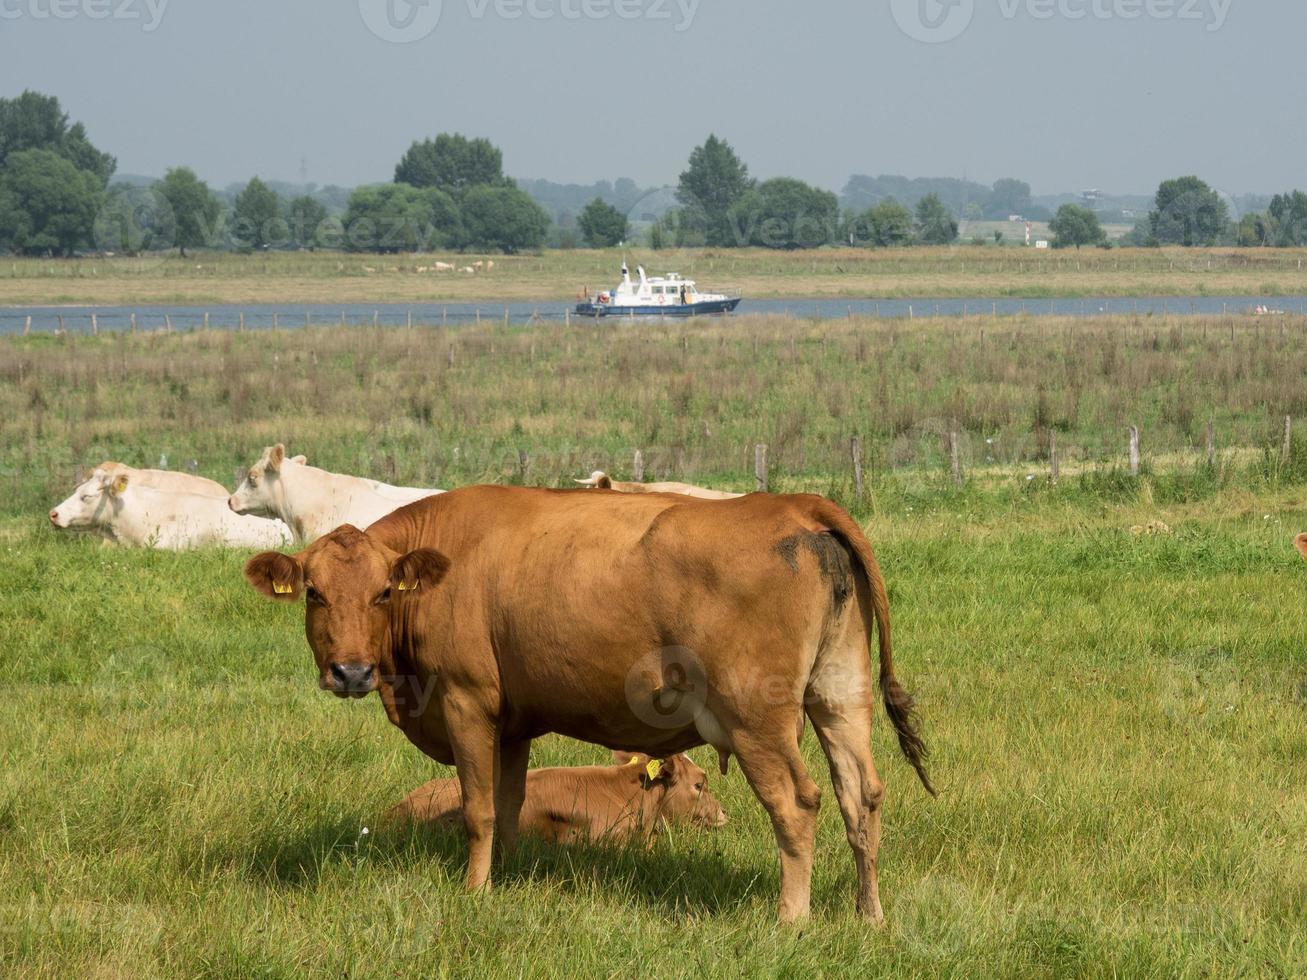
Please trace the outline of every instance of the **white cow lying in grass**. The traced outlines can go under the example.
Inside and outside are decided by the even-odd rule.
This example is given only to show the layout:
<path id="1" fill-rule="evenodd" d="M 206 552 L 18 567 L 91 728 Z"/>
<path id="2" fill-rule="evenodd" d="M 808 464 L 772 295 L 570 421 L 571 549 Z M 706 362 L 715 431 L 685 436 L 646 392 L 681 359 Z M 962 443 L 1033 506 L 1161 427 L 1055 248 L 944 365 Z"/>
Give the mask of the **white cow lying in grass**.
<path id="1" fill-rule="evenodd" d="M 286 458 L 284 445 L 279 444 L 266 449 L 229 498 L 230 509 L 238 513 L 277 517 L 287 524 L 300 542 L 307 544 L 345 524 L 364 530 L 373 523 L 402 506 L 444 492 L 440 490 L 396 487 L 368 479 L 332 473 L 307 465 L 304 457 Z"/>
<path id="2" fill-rule="evenodd" d="M 96 532 L 111 542 L 169 550 L 179 550 L 208 545 L 248 548 L 280 547 L 291 542 L 290 530 L 280 521 L 232 514 L 224 497 L 205 486 L 213 481 L 188 482 L 199 478 L 156 471 L 136 471 L 113 464 L 101 465 L 73 494 L 49 513 L 50 522 L 58 529 Z"/>
<path id="3" fill-rule="evenodd" d="M 589 479 L 573 481 L 582 486 L 598 489 L 606 489 L 629 494 L 665 493 L 677 494 L 707 500 L 722 500 L 739 498 L 746 495 L 727 491 L 719 491 L 682 483 L 671 482 L 655 483 L 640 483 L 615 481 L 602 471 L 595 471 Z"/>
<path id="4" fill-rule="evenodd" d="M 147 486 L 163 490 L 170 490 L 211 496 L 226 497 L 229 492 L 223 485 L 213 480 L 183 472 L 154 469 L 138 469 L 113 461 L 104 461 L 92 471 L 91 478 L 103 478 L 125 474 L 139 485 Z"/>

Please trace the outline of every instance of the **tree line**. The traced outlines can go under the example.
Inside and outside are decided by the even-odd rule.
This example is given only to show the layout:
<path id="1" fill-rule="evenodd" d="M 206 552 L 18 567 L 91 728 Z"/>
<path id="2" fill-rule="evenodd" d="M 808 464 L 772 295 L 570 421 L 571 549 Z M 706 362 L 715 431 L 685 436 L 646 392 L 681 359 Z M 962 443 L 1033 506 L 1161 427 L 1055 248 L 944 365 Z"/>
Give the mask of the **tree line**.
<path id="1" fill-rule="evenodd" d="M 255 176 L 226 203 L 188 167 L 175 167 L 149 186 L 111 183 L 117 160 L 92 144 L 82 124 L 71 122 L 56 98 L 28 91 L 14 99 L 0 99 L 0 247 L 25 255 L 68 255 L 82 249 L 121 253 L 198 248 L 253 250 L 276 248 L 326 248 L 384 253 L 438 250 L 518 251 L 542 249 L 555 231 L 554 245 L 575 243 L 572 231 L 559 236 L 549 213 L 503 171 L 502 151 L 488 140 L 447 133 L 414 142 L 396 164 L 392 182 L 354 188 L 340 212 L 332 213 L 311 194 L 283 195 Z M 581 242 L 592 247 L 612 247 L 642 235 L 651 247 L 756 247 L 791 250 L 834 245 L 879 248 L 950 244 L 958 240 L 961 220 L 1037 216 L 1028 183 L 1008 177 L 989 187 L 951 179 L 851 178 L 842 202 L 833 193 L 787 176 L 758 181 L 730 144 L 713 134 L 691 154 L 675 188 L 675 204 L 647 225 L 598 195 L 575 218 Z M 1232 220 L 1226 200 L 1195 175 L 1163 181 L 1154 198 L 1154 207 L 1122 238 L 1110 243 L 1094 209 L 1066 203 L 1047 219 L 1054 247 L 1133 245 L 1286 247 L 1307 245 L 1307 194 L 1296 190 L 1274 196 L 1264 210 Z M 627 198 L 637 197 L 638 188 L 627 180 L 621 188 Z"/>

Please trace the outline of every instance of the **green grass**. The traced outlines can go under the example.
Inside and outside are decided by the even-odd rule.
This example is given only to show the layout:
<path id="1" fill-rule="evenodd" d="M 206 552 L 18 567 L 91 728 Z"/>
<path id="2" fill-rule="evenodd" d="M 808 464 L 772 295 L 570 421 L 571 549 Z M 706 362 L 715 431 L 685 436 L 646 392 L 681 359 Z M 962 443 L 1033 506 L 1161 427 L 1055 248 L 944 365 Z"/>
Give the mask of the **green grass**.
<path id="1" fill-rule="evenodd" d="M 612 329 L 314 330 L 269 334 L 7 339 L 0 343 L 0 608 L 5 711 L 0 716 L 0 974 L 50 976 L 530 975 L 1301 976 L 1307 969 L 1307 570 L 1290 543 L 1307 525 L 1307 439 L 1281 456 L 1283 415 L 1304 415 L 1307 322 L 1269 325 L 1241 318 L 803 322 L 747 318 L 719 323 Z M 112 456 L 137 465 L 190 460 L 221 481 L 277 439 L 328 467 L 428 486 L 495 480 L 560 485 L 600 464 L 626 476 L 633 449 L 645 450 L 648 475 L 750 488 L 754 442 L 768 442 L 775 487 L 826 492 L 854 508 L 879 552 L 891 590 L 899 675 L 920 696 L 939 799 L 927 798 L 879 718 L 873 747 L 888 788 L 881 882 L 888 924 L 872 932 L 852 917 L 853 866 L 830 792 L 821 811 L 812 921 L 799 931 L 774 926 L 778 866 L 768 822 L 737 769 L 712 783 L 733 821 L 720 832 L 677 831 L 650 851 L 527 847 L 501 859 L 493 895 L 463 896 L 461 836 L 379 827 L 383 810 L 441 769 L 408 745 L 373 702 L 343 704 L 317 692 L 299 610 L 264 602 L 242 583 L 240 553 L 165 554 L 102 548 L 44 527 L 44 510 L 69 492 L 76 469 Z M 533 765 L 596 762 L 603 751 L 554 737 L 536 743 Z M 855 500 L 847 459 L 851 435 L 867 446 L 868 494 Z M 966 484 L 951 486 L 940 436 L 961 433 Z M 1143 475 L 1124 473 L 1124 425 L 1144 429 Z M 1064 476 L 1048 481 L 1047 436 L 1057 432 Z M 1209 469 L 1202 435 L 1214 417 L 1221 451 Z M 1175 530 L 1154 538 L 1130 533 L 1155 519 Z M 830 785 L 810 737 L 806 747 L 820 786 Z"/>
<path id="2" fill-rule="evenodd" d="M 1051 440 L 1056 435 L 1063 479 L 1055 493 L 1113 500 L 1140 490 L 1125 474 L 1128 426 L 1138 426 L 1153 493 L 1163 500 L 1195 498 L 1237 485 L 1259 490 L 1307 480 L 1307 319 L 1123 317 L 802 321 L 781 317 L 627 327 L 319 328 L 244 334 L 220 331 L 134 336 L 0 338 L 0 516 L 40 515 L 69 493 L 78 472 L 111 458 L 136 466 L 187 466 L 230 486 L 234 471 L 254 463 L 263 447 L 280 441 L 321 467 L 416 486 L 448 487 L 483 481 L 564 485 L 601 467 L 625 479 L 640 449 L 647 477 L 753 489 L 754 445 L 765 443 L 774 487 L 820 491 L 866 511 L 924 505 L 948 482 L 947 435 L 956 431 L 970 491 L 996 490 L 1003 499 L 1047 492 Z M 854 501 L 849 446 L 854 436 L 862 439 L 873 499 Z M 1298 418 L 1295 453 L 1281 460 L 1285 416 Z M 1218 457 L 1209 469 L 1205 443 L 1208 422 L 1214 424 Z"/>
<path id="3" fill-rule="evenodd" d="M 1300 976 L 1307 968 L 1307 803 L 1301 775 L 1307 765 L 1307 574 L 1290 541 L 1307 517 L 1282 497 L 1258 499 L 1255 515 L 1238 496 L 1162 512 L 1138 503 L 1095 509 L 1045 501 L 1016 512 L 951 509 L 869 523 L 891 587 L 901 676 L 920 694 L 939 799 L 926 798 L 879 719 L 874 749 L 888 788 L 881 876 L 888 925 L 872 932 L 851 916 L 853 867 L 829 790 L 821 812 L 812 921 L 799 931 L 773 925 L 778 870 L 769 826 L 738 770 L 712 783 L 733 821 L 720 832 L 677 831 L 650 851 L 527 847 L 497 864 L 497 890 L 479 898 L 461 894 L 464 846 L 458 835 L 378 827 L 381 811 L 440 770 L 391 729 L 375 701 L 343 704 L 317 692 L 298 610 L 262 602 L 240 580 L 240 554 L 208 552 L 180 555 L 103 549 L 13 520 L 0 529 L 0 618 L 5 624 L 5 711 L 0 718 L 0 969 L 9 975 L 82 976 L 704 975 L 1123 976 Z M 587 763 L 604 757 L 596 748 L 549 738 L 537 744 L 532 764 Z M 1176 528 L 1171 537 L 1135 538 L 1126 528 L 1159 512 Z M 830 786 L 810 734 L 805 744 L 820 786 Z"/>

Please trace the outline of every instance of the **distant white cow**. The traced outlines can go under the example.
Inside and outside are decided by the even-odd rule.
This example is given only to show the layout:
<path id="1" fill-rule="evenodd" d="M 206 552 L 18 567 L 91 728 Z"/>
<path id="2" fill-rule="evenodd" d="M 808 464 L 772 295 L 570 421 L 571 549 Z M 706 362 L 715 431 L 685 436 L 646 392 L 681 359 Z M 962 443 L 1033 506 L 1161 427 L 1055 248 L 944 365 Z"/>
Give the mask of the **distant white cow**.
<path id="1" fill-rule="evenodd" d="M 439 261 L 434 263 L 434 268 L 436 272 L 453 272 L 457 268 L 452 264 Z"/>
<path id="2" fill-rule="evenodd" d="M 606 489 L 630 494 L 669 493 L 709 500 L 722 500 L 739 498 L 745 494 L 709 489 L 687 484 L 674 482 L 650 483 L 619 482 L 613 480 L 602 471 L 595 471 L 589 479 L 573 481 L 582 486 L 600 489 Z"/>
<path id="3" fill-rule="evenodd" d="M 279 518 L 287 524 L 300 542 L 309 543 L 344 524 L 350 524 L 361 530 L 402 506 L 444 491 L 433 489 L 395 487 L 373 480 L 333 473 L 306 465 L 304 457 L 286 458 L 284 445 L 280 444 L 265 449 L 261 457 L 249 470 L 227 502 L 233 512 Z"/>
<path id="4" fill-rule="evenodd" d="M 281 521 L 233 514 L 222 495 L 154 486 L 126 471 L 94 475 L 49 513 L 49 519 L 56 529 L 94 532 L 115 543 L 169 550 L 179 550 L 208 545 L 257 549 L 282 547 L 292 542 L 290 531 Z"/>

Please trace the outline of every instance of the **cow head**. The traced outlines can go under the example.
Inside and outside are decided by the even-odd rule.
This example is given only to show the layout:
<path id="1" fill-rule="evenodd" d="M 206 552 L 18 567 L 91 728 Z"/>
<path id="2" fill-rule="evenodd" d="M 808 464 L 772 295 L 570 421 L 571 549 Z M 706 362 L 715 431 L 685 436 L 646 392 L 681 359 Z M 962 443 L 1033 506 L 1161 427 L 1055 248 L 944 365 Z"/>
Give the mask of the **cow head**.
<path id="1" fill-rule="evenodd" d="M 613 483 L 611 478 L 603 471 L 595 470 L 587 480 L 574 480 L 573 482 L 581 486 L 596 489 L 613 489 Z"/>
<path id="2" fill-rule="evenodd" d="M 688 822 L 710 829 L 719 828 L 727 823 L 728 819 L 718 800 L 707 788 L 707 773 L 686 755 L 680 754 L 658 760 L 641 753 L 616 752 L 612 754 L 618 764 L 638 771 L 641 786 L 647 793 L 661 788 L 664 792 L 658 811 L 660 818 L 668 822 Z"/>
<path id="3" fill-rule="evenodd" d="M 308 461 L 304 456 L 287 458 L 284 444 L 279 444 L 266 448 L 257 462 L 247 470 L 228 500 L 229 506 L 235 513 L 277 518 L 284 510 L 284 488 L 282 482 L 282 472 L 284 464 L 303 465 Z"/>
<path id="4" fill-rule="evenodd" d="M 1303 533 L 1298 535 L 1295 541 L 1296 546 L 1302 556 L 1307 560 L 1307 533 Z"/>
<path id="5" fill-rule="evenodd" d="M 317 663 L 320 687 L 343 698 L 359 698 L 383 687 L 396 673 L 391 650 L 391 621 L 398 608 L 435 588 L 449 569 L 449 559 L 433 550 L 419 550 L 400 556 L 350 525 L 344 525 L 294 556 L 272 551 L 256 556 L 245 565 L 245 577 L 258 592 L 277 601 L 298 602 L 302 596 L 306 604 L 306 634 Z"/>
<path id="6" fill-rule="evenodd" d="M 121 506 L 121 501 L 130 484 L 130 476 L 124 472 L 106 471 L 103 467 L 97 469 L 91 478 L 79 485 L 72 495 L 49 512 L 49 519 L 52 525 L 59 529 L 88 529 L 105 525 Z"/>

